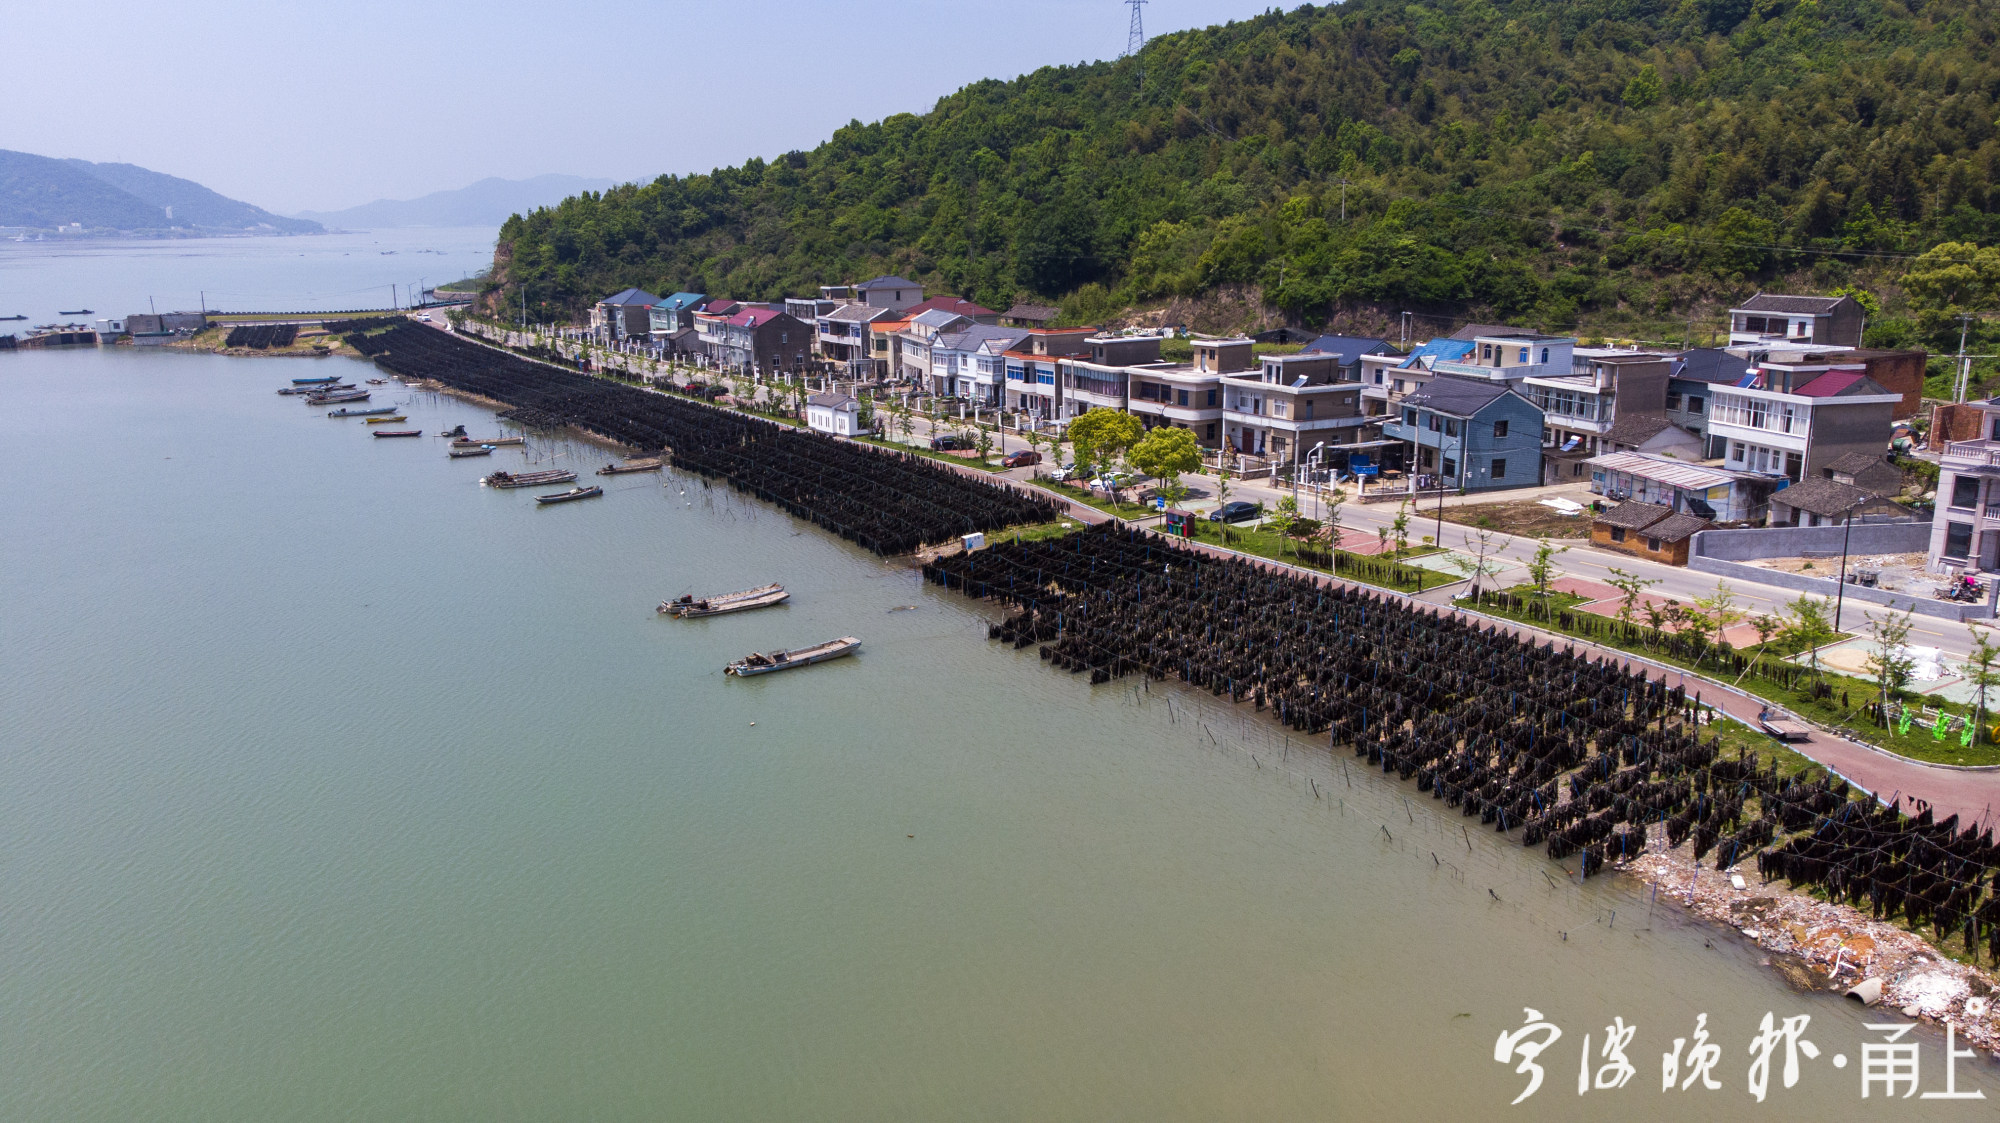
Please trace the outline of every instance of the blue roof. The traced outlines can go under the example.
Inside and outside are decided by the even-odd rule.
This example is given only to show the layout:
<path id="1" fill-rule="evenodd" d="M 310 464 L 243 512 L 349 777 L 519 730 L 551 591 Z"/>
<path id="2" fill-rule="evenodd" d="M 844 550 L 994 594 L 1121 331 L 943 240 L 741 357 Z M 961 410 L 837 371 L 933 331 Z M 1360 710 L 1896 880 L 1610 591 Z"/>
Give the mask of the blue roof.
<path id="1" fill-rule="evenodd" d="M 1437 338 L 1418 345 L 1399 366 L 1405 368 L 1427 366 L 1421 360 L 1428 358 L 1434 361 L 1454 361 L 1471 353 L 1476 347 L 1474 341 Z"/>
<path id="2" fill-rule="evenodd" d="M 1363 354 L 1378 354 L 1393 350 L 1384 340 L 1334 335 L 1324 335 L 1317 338 L 1305 347 L 1305 352 L 1318 352 L 1337 356 L 1341 365 L 1346 366 L 1356 362 Z"/>
<path id="3" fill-rule="evenodd" d="M 680 311 L 702 302 L 706 299 L 705 294 L 690 292 L 676 292 L 655 306 L 661 309 L 671 311 Z"/>

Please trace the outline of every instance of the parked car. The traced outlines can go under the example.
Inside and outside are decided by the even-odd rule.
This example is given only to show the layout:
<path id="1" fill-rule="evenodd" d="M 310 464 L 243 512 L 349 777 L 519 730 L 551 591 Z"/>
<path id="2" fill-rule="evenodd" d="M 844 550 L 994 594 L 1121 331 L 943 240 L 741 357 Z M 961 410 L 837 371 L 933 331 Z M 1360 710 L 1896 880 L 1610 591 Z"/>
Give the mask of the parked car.
<path id="1" fill-rule="evenodd" d="M 1042 460 L 1039 452 L 1032 450 L 1018 450 L 1004 456 L 1001 461 L 1002 468 L 1014 468 L 1039 464 Z"/>
<path id="2" fill-rule="evenodd" d="M 1091 481 L 1090 486 L 1095 489 L 1107 492 L 1127 488 L 1142 480 L 1145 477 L 1123 472 L 1109 472 Z"/>
<path id="3" fill-rule="evenodd" d="M 964 437 L 956 434 L 946 434 L 931 438 L 929 446 L 934 451 L 970 450 L 975 446 Z"/>
<path id="4" fill-rule="evenodd" d="M 1084 469 L 1075 464 L 1060 466 L 1048 475 L 1051 480 L 1060 483 L 1066 483 L 1079 481 L 1085 473 Z"/>
<path id="5" fill-rule="evenodd" d="M 1256 517 L 1261 514 L 1261 503 L 1242 501 L 1227 502 L 1208 515 L 1210 521 L 1234 523 Z"/>

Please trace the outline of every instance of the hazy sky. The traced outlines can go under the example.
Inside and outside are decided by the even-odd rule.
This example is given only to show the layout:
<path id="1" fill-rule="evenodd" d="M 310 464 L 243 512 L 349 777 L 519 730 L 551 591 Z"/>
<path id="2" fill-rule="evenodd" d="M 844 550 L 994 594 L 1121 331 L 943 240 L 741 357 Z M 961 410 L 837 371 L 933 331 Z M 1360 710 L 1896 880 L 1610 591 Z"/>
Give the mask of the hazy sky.
<path id="1" fill-rule="evenodd" d="M 928 110 L 939 96 L 981 77 L 1009 78 L 1045 65 L 1118 56 L 1125 47 L 1130 9 L 1118 0 L 574 0 L 477 0 L 437 5 L 361 0 L 322 3 L 228 0 L 16 0 L 0 22 L 8 62 L 0 70 L 0 147 L 53 156 L 133 163 L 186 178 L 277 212 L 340 209 L 382 197 L 406 198 L 496 175 L 515 179 L 553 171 L 626 180 L 695 171 L 814 145 L 846 121 Z M 1148 34 L 1245 18 L 1271 7 L 1270 0 L 1150 0 L 1144 11 Z"/>

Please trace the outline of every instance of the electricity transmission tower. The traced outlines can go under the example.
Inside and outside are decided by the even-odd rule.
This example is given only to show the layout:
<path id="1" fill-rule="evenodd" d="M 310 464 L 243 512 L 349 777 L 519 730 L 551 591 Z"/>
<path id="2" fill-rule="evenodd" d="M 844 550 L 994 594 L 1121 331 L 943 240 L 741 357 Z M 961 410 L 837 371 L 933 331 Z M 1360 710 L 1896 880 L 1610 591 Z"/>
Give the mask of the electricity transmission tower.
<path id="1" fill-rule="evenodd" d="M 1143 5 L 1149 0 L 1122 0 L 1131 7 L 1131 18 L 1125 55 L 1130 56 L 1138 54 L 1146 40 L 1143 29 L 1142 12 Z"/>

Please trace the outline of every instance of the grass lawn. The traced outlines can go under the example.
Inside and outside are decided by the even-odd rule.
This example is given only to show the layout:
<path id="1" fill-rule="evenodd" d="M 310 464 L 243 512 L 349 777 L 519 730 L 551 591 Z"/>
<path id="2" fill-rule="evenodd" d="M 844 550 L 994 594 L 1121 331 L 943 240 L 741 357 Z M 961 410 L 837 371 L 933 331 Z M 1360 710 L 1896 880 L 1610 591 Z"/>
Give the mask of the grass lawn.
<path id="1" fill-rule="evenodd" d="M 1453 582 L 1459 578 L 1438 575 L 1415 566 L 1396 564 L 1392 559 L 1337 552 L 1338 568 L 1321 565 L 1300 557 L 1296 540 L 1283 538 L 1268 527 L 1229 525 L 1226 543 L 1222 524 L 1202 518 L 1194 522 L 1195 540 L 1226 546 L 1231 549 L 1312 570 L 1333 574 L 1342 579 L 1407 593 L 1419 592 Z M 1436 552 L 1430 547 L 1415 547 L 1405 552 L 1405 558 Z"/>
<path id="2" fill-rule="evenodd" d="M 1516 502 L 1477 504 L 1444 508 L 1444 522 L 1480 529 L 1489 529 L 1522 537 L 1560 539 L 1588 539 L 1591 523 L 1587 513 L 1566 517 L 1552 509 L 1535 502 Z"/>
<path id="3" fill-rule="evenodd" d="M 996 470 L 990 462 L 982 464 L 975 458 L 966 458 L 920 446 L 906 444 L 877 437 L 859 436 L 850 439 L 859 442 L 894 451 L 911 453 L 939 461 L 992 470 Z"/>
<path id="4" fill-rule="evenodd" d="M 1935 739 L 1927 728 L 1914 723 L 1908 734 L 1877 726 L 1865 709 L 1878 690 L 1872 681 L 1828 671 L 1822 676 L 1832 691 L 1830 696 L 1815 699 L 1807 689 L 1811 672 L 1791 667 L 1797 677 L 1792 686 L 1759 670 L 1780 674 L 1781 656 L 1791 654 L 1773 647 L 1762 663 L 1738 679 L 1736 670 L 1711 657 L 1699 664 L 1668 652 L 1650 630 L 1638 625 L 1627 630 L 1615 620 L 1564 611 L 1579 601 L 1557 593 L 1552 614 L 1485 603 L 1477 611 L 1517 621 L 1607 647 L 1643 655 L 1656 662 L 1681 667 L 1734 685 L 1739 689 L 1827 727 L 1847 730 L 1850 737 L 1922 762 L 1962 765 L 2000 765 L 2000 747 L 1989 743 L 1960 746 L 1958 734 Z M 1937 699 L 1906 693 L 1902 700 L 1913 705 L 1928 705 L 1970 718 L 1971 708 Z M 1754 645 L 1735 654 L 1754 661 L 1758 649 Z M 1989 705 L 1988 723 L 1994 721 L 1998 702 Z"/>

